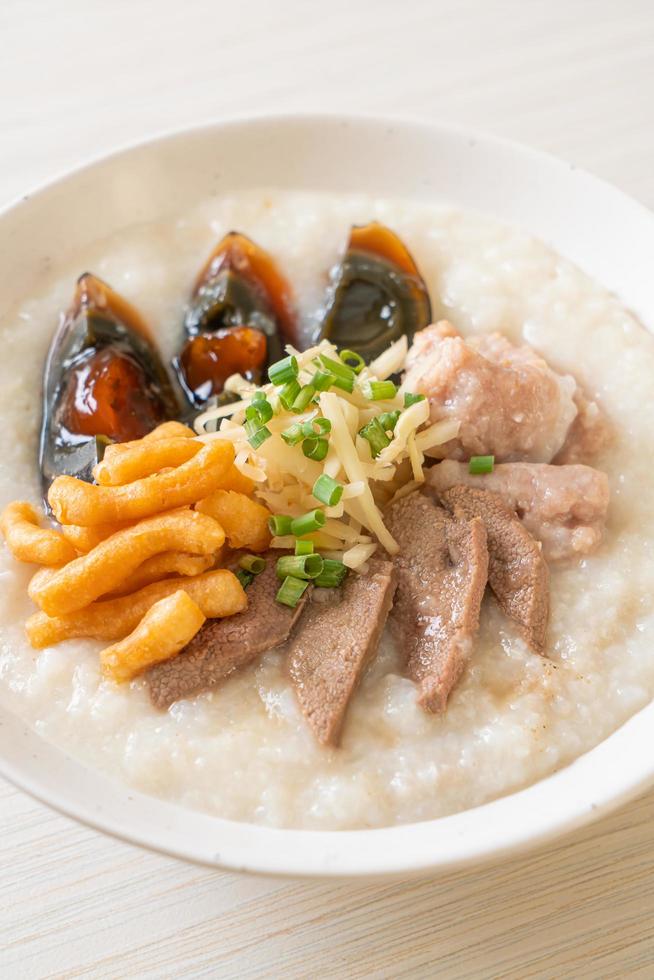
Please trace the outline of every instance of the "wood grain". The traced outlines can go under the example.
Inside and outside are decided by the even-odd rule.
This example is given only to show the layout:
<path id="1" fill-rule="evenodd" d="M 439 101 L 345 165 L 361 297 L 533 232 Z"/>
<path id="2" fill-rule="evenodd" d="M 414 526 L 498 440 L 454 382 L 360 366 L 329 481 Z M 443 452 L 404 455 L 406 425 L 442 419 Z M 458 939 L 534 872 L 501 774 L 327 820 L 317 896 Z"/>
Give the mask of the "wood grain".
<path id="1" fill-rule="evenodd" d="M 216 0 L 120 0 L 91 4 L 86 0 L 4 0 L 0 6 L 0 205 L 50 176 L 89 157 L 151 133 L 220 115 L 309 110 L 412 114 L 482 128 L 548 149 L 607 178 L 654 206 L 654 130 L 651 107 L 654 94 L 654 6 L 650 0 L 495 0 L 358 0 L 333 0 L 318 7 L 303 0 L 251 0 L 245 5 Z M 607 978 L 654 976 L 654 793 L 554 847 L 498 867 L 400 883 L 313 883 L 239 877 L 189 866 L 107 839 L 50 811 L 3 783 L 0 787 L 0 978 L 336 977 Z"/>

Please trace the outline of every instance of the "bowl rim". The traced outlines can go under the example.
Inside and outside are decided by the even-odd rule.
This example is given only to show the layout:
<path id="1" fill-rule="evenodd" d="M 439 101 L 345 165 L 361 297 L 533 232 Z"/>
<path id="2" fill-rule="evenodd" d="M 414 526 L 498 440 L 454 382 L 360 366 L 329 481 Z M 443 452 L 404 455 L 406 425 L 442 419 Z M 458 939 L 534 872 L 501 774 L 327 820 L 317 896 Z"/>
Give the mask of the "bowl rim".
<path id="1" fill-rule="evenodd" d="M 654 728 L 654 702 L 650 702 L 599 744 L 563 768 L 529 786 L 480 806 L 441 818 L 388 827 L 350 831 L 313 831 L 273 828 L 210 816 L 139 792 L 67 756 L 65 752 L 48 743 L 15 716 L 0 707 L 0 774 L 18 787 L 57 810 L 92 827 L 137 845 L 203 865 L 264 874 L 317 877 L 402 876 L 467 867 L 522 853 L 579 828 L 632 799 L 654 783 L 654 764 L 641 759 L 633 747 L 649 739 Z M 468 140 L 493 152 L 501 151 L 560 177 L 572 167 L 549 153 L 468 128 L 404 116 L 330 113 L 286 113 L 223 117 L 157 133 L 94 156 L 44 182 L 0 208 L 0 235 L 4 217 L 20 210 L 26 201 L 44 197 L 48 192 L 104 164 L 189 136 L 271 125 L 279 127 L 323 127 L 343 124 L 371 128 L 391 127 L 433 138 Z M 572 168 L 578 177 L 612 203 L 649 224 L 654 237 L 654 213 L 614 186 L 578 168 Z"/>

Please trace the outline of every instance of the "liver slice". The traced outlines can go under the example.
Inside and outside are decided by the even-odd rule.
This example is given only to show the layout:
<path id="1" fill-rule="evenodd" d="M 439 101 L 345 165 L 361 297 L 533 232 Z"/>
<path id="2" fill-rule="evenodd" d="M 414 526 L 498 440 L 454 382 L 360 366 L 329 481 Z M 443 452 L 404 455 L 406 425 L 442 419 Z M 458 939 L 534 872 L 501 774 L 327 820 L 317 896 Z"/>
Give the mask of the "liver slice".
<path id="1" fill-rule="evenodd" d="M 416 492 L 394 502 L 384 513 L 385 523 L 400 545 L 400 552 L 394 559 L 399 577 L 397 594 L 391 618 L 393 631 L 404 652 L 408 676 L 420 685 L 419 704 L 431 713 L 444 710 L 449 696 L 469 661 L 478 627 L 481 603 L 487 581 L 488 559 L 485 530 L 481 520 L 454 517 L 422 493 Z"/>
<path id="2" fill-rule="evenodd" d="M 534 652 L 543 654 L 549 613 L 549 571 L 540 546 L 498 494 L 490 491 L 460 485 L 441 493 L 441 500 L 456 516 L 469 519 L 481 518 L 486 528 L 489 554 L 489 583 L 502 609 L 516 624 L 525 641 Z"/>
<path id="3" fill-rule="evenodd" d="M 146 672 L 145 677 L 151 700 L 156 707 L 166 709 L 175 701 L 201 693 L 218 685 L 233 673 L 245 667 L 261 654 L 285 642 L 302 611 L 310 590 L 308 589 L 296 607 L 292 609 L 274 601 L 280 584 L 275 572 L 275 564 L 280 552 L 270 551 L 261 556 L 267 559 L 266 569 L 255 578 L 247 590 L 248 608 L 239 614 L 221 619 L 208 620 L 189 644 L 173 659 L 160 663 Z"/>
<path id="4" fill-rule="evenodd" d="M 325 745 L 337 745 L 349 702 L 367 666 L 375 654 L 395 593 L 396 577 L 392 562 L 372 560 L 367 574 L 350 574 L 341 589 L 340 601 L 336 603 L 311 603 L 290 642 L 288 654 L 288 668 L 302 712 L 318 741 Z"/>

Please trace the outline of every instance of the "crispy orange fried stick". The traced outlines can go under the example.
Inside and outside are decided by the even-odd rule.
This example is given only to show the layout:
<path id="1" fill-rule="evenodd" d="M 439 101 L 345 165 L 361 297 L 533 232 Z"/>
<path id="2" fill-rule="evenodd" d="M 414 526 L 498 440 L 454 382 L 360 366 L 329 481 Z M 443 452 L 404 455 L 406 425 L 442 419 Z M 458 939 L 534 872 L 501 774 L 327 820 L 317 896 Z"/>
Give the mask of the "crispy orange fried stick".
<path id="1" fill-rule="evenodd" d="M 170 575 L 187 576 L 197 576 L 211 568 L 217 562 L 214 554 L 199 556 L 181 552 L 172 551 L 160 553 L 147 560 L 141 565 L 111 593 L 111 596 L 120 596 L 135 592 L 154 582 L 159 581 Z"/>
<path id="2" fill-rule="evenodd" d="M 63 535 L 79 552 L 86 553 L 93 549 L 102 541 L 127 527 L 132 526 L 134 522 L 116 522 L 107 524 L 100 524 L 93 527 L 85 527 L 78 525 L 63 525 L 61 529 Z"/>
<path id="3" fill-rule="evenodd" d="M 196 510 L 215 518 L 223 528 L 231 548 L 248 548 L 254 551 L 263 551 L 269 546 L 271 539 L 268 524 L 270 513 L 264 506 L 243 494 L 220 489 L 196 504 Z"/>
<path id="4" fill-rule="evenodd" d="M 76 559 L 57 571 L 46 582 L 38 575 L 32 579 L 27 593 L 48 615 L 60 615 L 81 609 L 99 596 L 115 589 L 145 561 L 155 555 L 172 550 L 198 554 L 214 554 L 223 545 L 225 536 L 220 524 L 208 516 L 189 510 L 182 510 L 156 516 L 118 532 L 98 545 L 91 552 Z"/>
<path id="5" fill-rule="evenodd" d="M 32 646 L 39 649 L 73 638 L 86 637 L 112 642 L 122 638 L 133 630 L 151 606 L 160 599 L 182 589 L 193 599 L 207 618 L 219 618 L 233 615 L 242 611 L 247 607 L 247 597 L 240 583 L 233 573 L 225 569 L 218 569 L 193 578 L 173 578 L 151 584 L 137 592 L 123 597 L 96 602 L 77 612 L 58 617 L 50 617 L 42 612 L 35 613 L 26 622 L 26 633 Z"/>
<path id="6" fill-rule="evenodd" d="M 221 483 L 220 489 L 231 490 L 250 496 L 254 490 L 255 484 L 252 480 L 241 473 L 234 464 L 232 465 Z"/>
<path id="7" fill-rule="evenodd" d="M 140 440 L 129 443 L 117 444 L 107 447 L 103 459 L 93 468 L 93 477 L 100 486 L 121 486 L 151 475 L 169 467 L 176 467 L 188 461 L 202 448 L 202 444 L 195 439 L 183 438 Z"/>
<path id="8" fill-rule="evenodd" d="M 58 532 L 52 529 L 39 527 L 39 514 L 30 503 L 23 501 L 16 501 L 7 505 L 0 518 L 0 527 L 10 550 L 17 560 L 49 566 L 59 566 L 71 561 L 77 556 L 76 548 Z"/>
<path id="9" fill-rule="evenodd" d="M 169 421 L 162 423 L 145 436 L 143 437 L 143 441 L 153 441 L 161 439 L 176 438 L 183 437 L 188 438 L 195 437 L 196 433 L 189 427 L 178 421 Z"/>
<path id="10" fill-rule="evenodd" d="M 200 629 L 206 620 L 202 611 L 186 592 L 180 590 L 158 601 L 151 607 L 137 626 L 128 636 L 102 651 L 100 658 L 103 675 L 119 683 L 128 681 L 155 663 L 169 659 L 179 653 Z"/>
<path id="11" fill-rule="evenodd" d="M 234 450 L 229 441 L 217 440 L 205 445 L 187 462 L 169 471 L 152 475 L 123 486 L 115 487 L 101 487 L 86 483 L 70 476 L 58 476 L 50 487 L 48 498 L 56 518 L 61 524 L 91 526 L 118 521 L 131 521 L 192 503 L 207 496 L 220 486 L 233 462 Z"/>

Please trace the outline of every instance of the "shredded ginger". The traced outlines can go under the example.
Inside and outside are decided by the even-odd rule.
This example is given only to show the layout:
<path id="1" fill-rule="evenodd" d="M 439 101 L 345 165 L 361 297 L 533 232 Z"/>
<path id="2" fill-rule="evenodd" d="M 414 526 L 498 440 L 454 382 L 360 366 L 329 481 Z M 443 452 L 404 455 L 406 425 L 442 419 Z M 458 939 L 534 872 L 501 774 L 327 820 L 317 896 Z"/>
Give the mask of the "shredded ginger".
<path id="1" fill-rule="evenodd" d="M 405 408 L 402 387 L 390 398 L 372 402 L 362 391 L 362 382 L 381 381 L 402 370 L 407 352 L 407 340 L 403 337 L 357 374 L 352 394 L 335 386 L 317 393 L 306 409 L 299 414 L 286 409 L 279 403 L 279 388 L 271 383 L 258 387 L 236 374 L 227 380 L 225 390 L 241 397 L 239 401 L 208 409 L 196 419 L 195 426 L 201 440 L 228 439 L 234 444 L 236 467 L 256 483 L 255 493 L 273 513 L 296 517 L 319 506 L 326 514 L 325 526 L 307 536 L 316 548 L 344 561 L 348 567 L 362 571 L 379 543 L 390 555 L 397 553 L 399 547 L 383 522 L 383 507 L 408 486 L 417 487 L 424 481 L 424 455 L 438 455 L 437 447 L 453 439 L 458 433 L 459 423 L 448 419 L 429 425 L 429 402 L 425 399 Z M 331 425 L 326 456 L 319 462 L 304 455 L 302 443 L 288 445 L 280 436 L 286 429 L 318 418 L 327 419 Z M 300 353 L 288 344 L 285 352 L 298 360 L 298 384 L 308 385 L 317 370 L 330 371 L 318 360 L 321 355 L 340 362 L 338 349 L 326 340 Z M 271 435 L 255 449 L 249 444 L 245 413 L 257 391 L 264 393 L 273 409 L 273 416 L 266 424 Z M 393 429 L 385 431 L 388 444 L 374 457 L 370 443 L 359 433 L 366 424 L 386 413 L 400 412 Z M 340 501 L 332 507 L 324 505 L 311 494 L 316 481 L 324 473 L 344 486 Z M 273 547 L 293 547 L 293 538 L 273 538 Z"/>

